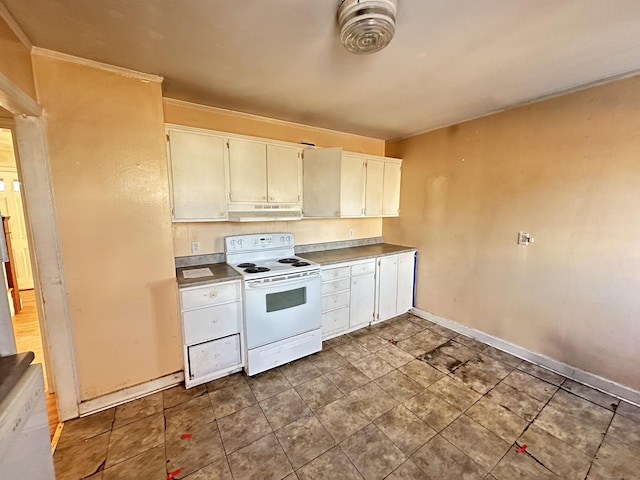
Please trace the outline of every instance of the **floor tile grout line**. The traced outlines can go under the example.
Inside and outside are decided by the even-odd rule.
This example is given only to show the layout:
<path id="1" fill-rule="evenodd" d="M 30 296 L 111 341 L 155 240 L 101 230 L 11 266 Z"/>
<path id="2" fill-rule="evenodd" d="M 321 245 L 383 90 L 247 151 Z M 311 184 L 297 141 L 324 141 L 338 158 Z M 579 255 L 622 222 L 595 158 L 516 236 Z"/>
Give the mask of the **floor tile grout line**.
<path id="1" fill-rule="evenodd" d="M 584 478 L 585 480 L 587 479 L 596 459 L 600 449 L 612 424 L 616 414 L 614 410 L 614 413 L 611 418 L 604 433 L 602 434 L 602 438 L 596 450 L 590 463 L 589 468 Z"/>

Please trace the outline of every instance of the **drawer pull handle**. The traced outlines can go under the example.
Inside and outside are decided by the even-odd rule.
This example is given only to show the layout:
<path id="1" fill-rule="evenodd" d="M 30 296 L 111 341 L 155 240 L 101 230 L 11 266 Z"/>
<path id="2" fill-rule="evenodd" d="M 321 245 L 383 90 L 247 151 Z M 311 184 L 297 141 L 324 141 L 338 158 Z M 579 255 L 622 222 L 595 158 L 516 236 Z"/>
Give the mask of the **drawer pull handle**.
<path id="1" fill-rule="evenodd" d="M 216 296 L 216 292 L 214 291 L 213 291 L 209 293 L 209 297 L 213 297 L 212 298 Z"/>

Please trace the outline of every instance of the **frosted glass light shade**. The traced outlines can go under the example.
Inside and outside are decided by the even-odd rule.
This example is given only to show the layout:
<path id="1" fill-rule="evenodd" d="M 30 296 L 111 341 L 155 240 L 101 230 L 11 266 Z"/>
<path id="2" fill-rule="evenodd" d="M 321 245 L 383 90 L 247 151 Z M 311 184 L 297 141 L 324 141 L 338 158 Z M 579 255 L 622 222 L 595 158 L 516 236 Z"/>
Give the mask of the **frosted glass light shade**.
<path id="1" fill-rule="evenodd" d="M 344 0 L 338 9 L 338 21 L 340 28 L 341 40 L 346 50 L 356 54 L 369 54 L 380 50 L 387 46 L 395 34 L 395 19 L 397 11 L 397 0 Z"/>

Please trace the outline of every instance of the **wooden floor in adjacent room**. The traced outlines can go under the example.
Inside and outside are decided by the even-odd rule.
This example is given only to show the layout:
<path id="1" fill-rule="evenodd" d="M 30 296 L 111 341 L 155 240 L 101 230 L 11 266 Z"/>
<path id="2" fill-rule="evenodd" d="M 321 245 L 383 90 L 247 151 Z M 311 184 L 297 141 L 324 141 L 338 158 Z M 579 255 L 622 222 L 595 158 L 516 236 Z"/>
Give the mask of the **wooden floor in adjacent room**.
<path id="1" fill-rule="evenodd" d="M 35 358 L 34 363 L 41 363 L 43 367 L 45 390 L 47 390 L 47 373 L 44 364 L 44 357 L 41 336 L 34 290 L 22 290 L 20 294 L 23 306 L 22 310 L 12 318 L 17 347 L 18 352 L 30 351 L 34 352 Z M 45 395 L 49 422 L 50 437 L 53 438 L 58 422 L 56 399 L 55 393 L 50 393 L 47 391 Z"/>

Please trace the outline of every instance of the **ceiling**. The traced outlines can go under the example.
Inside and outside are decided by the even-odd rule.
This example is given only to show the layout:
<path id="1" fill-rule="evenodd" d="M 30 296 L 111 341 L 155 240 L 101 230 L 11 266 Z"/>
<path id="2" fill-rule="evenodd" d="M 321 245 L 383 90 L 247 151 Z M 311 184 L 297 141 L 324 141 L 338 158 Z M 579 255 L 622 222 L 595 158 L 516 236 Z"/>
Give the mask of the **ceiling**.
<path id="1" fill-rule="evenodd" d="M 35 46 L 165 77 L 164 96 L 245 112 L 384 139 L 394 139 L 448 125 L 609 78 L 640 70 L 640 0 L 399 0 L 396 36 L 387 48 L 369 56 L 357 56 L 344 51 L 339 41 L 336 13 L 340 0 L 47 0 L 1 0 Z"/>

